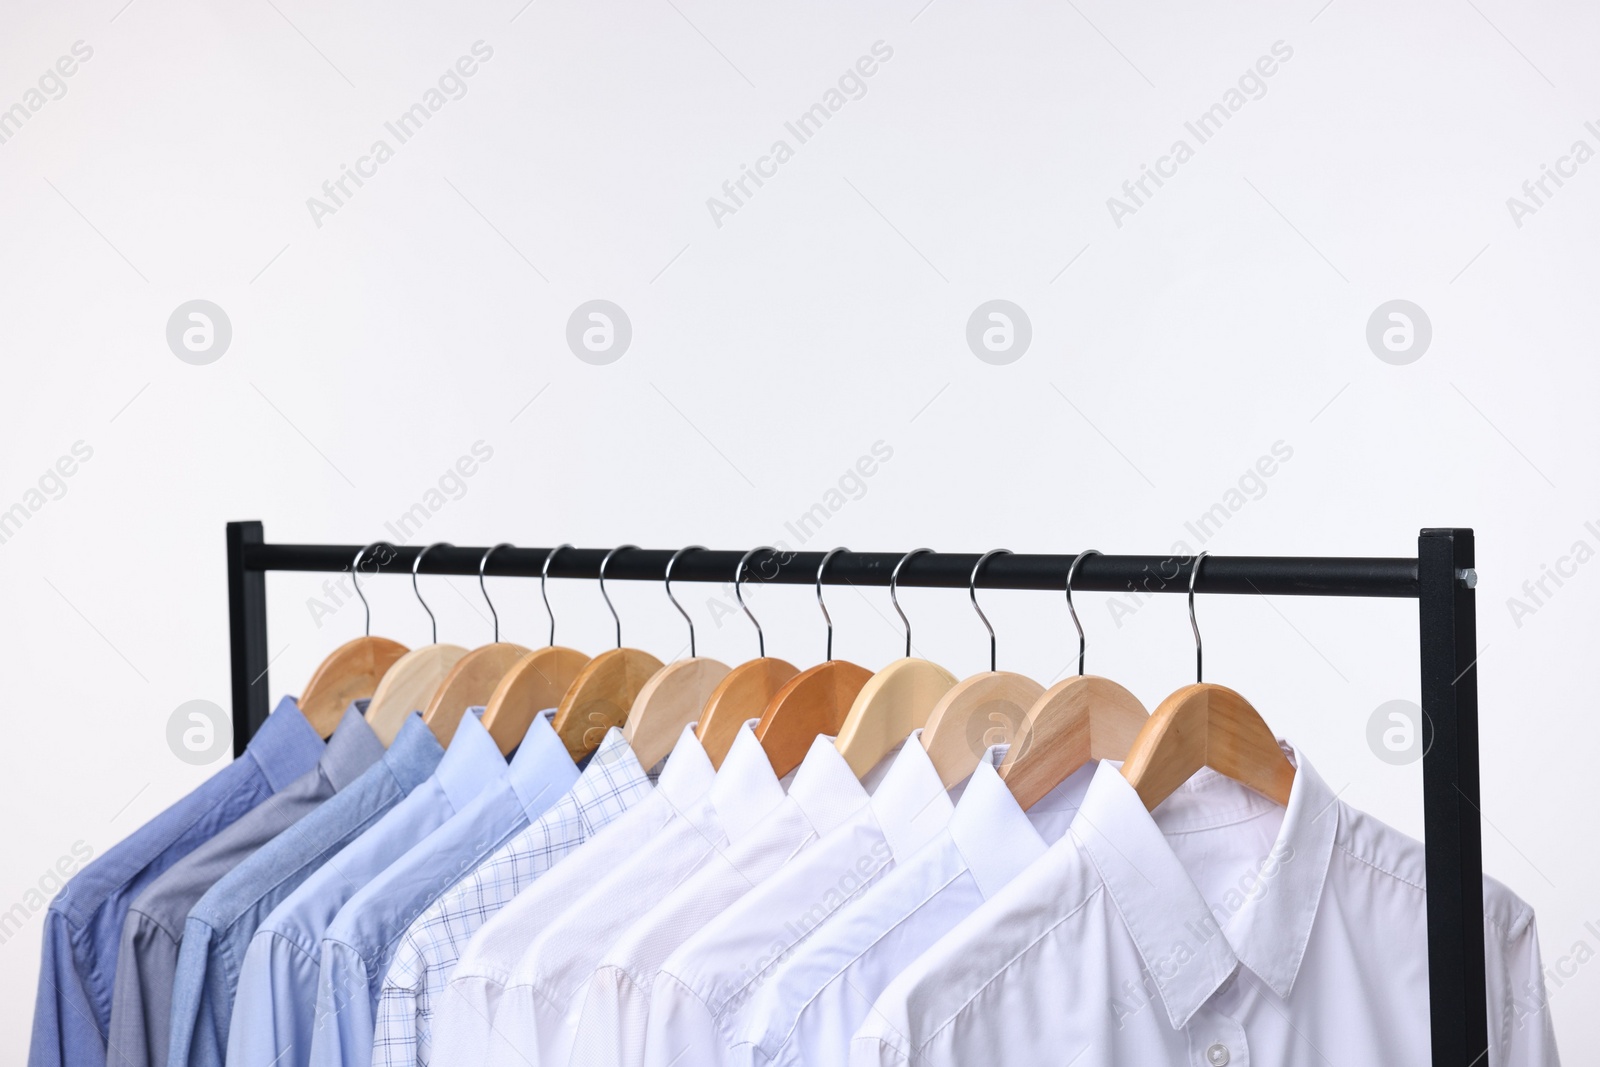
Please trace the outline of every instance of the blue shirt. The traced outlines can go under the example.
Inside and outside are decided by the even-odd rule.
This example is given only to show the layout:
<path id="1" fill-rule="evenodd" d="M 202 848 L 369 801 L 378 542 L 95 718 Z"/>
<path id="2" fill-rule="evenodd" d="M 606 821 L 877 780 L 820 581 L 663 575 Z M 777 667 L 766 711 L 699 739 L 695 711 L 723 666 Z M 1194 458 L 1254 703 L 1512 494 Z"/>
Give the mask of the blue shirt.
<path id="1" fill-rule="evenodd" d="M 433 775 L 392 808 L 383 818 L 332 858 L 271 912 L 250 941 L 237 987 L 228 1038 L 228 1067 L 303 1067 L 309 1060 L 321 942 L 325 929 L 352 894 L 473 799 L 506 768 L 506 761 L 475 713 L 464 715 Z"/>
<path id="2" fill-rule="evenodd" d="M 156 879 L 131 905 L 122 930 L 108 1035 L 108 1063 L 114 1067 L 147 1067 L 166 1063 L 173 986 L 188 911 L 216 882 L 261 847 L 357 777 L 383 754 L 383 747 L 364 720 L 358 702 L 348 708 L 314 768 L 285 786 Z"/>
<path id="3" fill-rule="evenodd" d="M 76 873 L 51 902 L 44 918 L 42 963 L 34 1014 L 29 1067 L 68 1067 L 105 1061 L 120 935 L 130 903 L 161 874 L 206 841 L 313 766 L 325 746 L 290 696 L 284 698 L 251 740 L 244 754 Z M 0 944 L 14 933 L 0 924 Z M 88 854 L 75 845 L 72 853 L 83 860 Z"/>
<path id="4" fill-rule="evenodd" d="M 567 793 L 580 774 L 545 713 L 535 717 L 505 773 L 461 812 L 431 834 L 351 897 L 330 925 L 324 938 L 310 1063 L 322 1067 L 367 1067 L 371 1064 L 377 996 L 395 946 L 418 915 L 498 848 Z"/>
<path id="5" fill-rule="evenodd" d="M 185 928 L 172 994 L 168 1067 L 222 1067 L 238 975 L 251 937 L 265 917 L 329 858 L 362 833 L 433 772 L 444 751 L 416 713 L 410 715 L 382 758 L 352 783 L 251 856 L 213 886 L 190 911 Z"/>

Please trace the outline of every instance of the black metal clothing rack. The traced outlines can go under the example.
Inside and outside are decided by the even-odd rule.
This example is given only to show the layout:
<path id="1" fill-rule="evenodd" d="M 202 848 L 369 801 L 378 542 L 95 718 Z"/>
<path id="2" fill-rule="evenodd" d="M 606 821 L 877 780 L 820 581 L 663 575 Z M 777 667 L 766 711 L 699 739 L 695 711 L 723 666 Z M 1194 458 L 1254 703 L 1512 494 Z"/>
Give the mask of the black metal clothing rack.
<path id="1" fill-rule="evenodd" d="M 1419 605 L 1424 804 L 1432 1055 L 1433 1067 L 1467 1067 L 1481 1063 L 1488 1045 L 1482 884 L 1473 533 L 1469 528 L 1422 529 L 1415 558 L 1208 556 L 1194 588 L 1203 593 L 1414 598 Z M 268 714 L 266 571 L 347 571 L 361 545 L 267 544 L 259 520 L 227 524 L 227 548 L 234 743 L 236 756 Z M 1073 590 L 1187 592 L 1194 559 L 1181 556 L 1092 555 L 1084 558 L 1074 578 Z M 1061 591 L 1075 554 L 994 556 L 983 570 L 983 587 Z M 979 554 L 927 553 L 907 560 L 898 580 L 904 586 L 964 588 Z M 745 581 L 813 584 L 823 553 L 771 551 L 754 555 L 746 569 Z M 826 583 L 885 586 L 902 553 L 847 553 L 832 560 L 823 579 Z M 729 583 L 744 552 L 707 550 L 685 554 L 674 567 L 673 580 Z M 633 549 L 618 553 L 607 568 L 607 579 L 662 581 L 673 550 Z M 476 575 L 487 548 L 440 546 L 429 552 L 420 569 L 429 574 Z M 537 577 L 545 565 L 549 548 L 504 548 L 493 555 L 486 574 Z M 607 549 L 572 549 L 560 551 L 548 566 L 552 577 L 596 579 Z M 409 572 L 421 548 L 387 546 L 363 561 L 363 570 Z"/>

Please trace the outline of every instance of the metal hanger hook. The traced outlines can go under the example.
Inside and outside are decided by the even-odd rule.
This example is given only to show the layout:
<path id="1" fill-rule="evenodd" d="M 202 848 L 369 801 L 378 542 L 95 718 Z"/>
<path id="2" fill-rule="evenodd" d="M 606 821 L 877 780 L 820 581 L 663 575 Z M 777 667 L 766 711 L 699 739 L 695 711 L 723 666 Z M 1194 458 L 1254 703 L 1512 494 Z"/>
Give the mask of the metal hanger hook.
<path id="1" fill-rule="evenodd" d="M 560 550 L 574 548 L 570 543 L 564 543 L 550 549 L 543 563 L 541 571 L 540 591 L 550 625 L 549 632 L 549 646 L 554 647 L 555 641 L 555 619 L 549 603 L 546 588 L 547 577 L 551 562 Z"/>
<path id="2" fill-rule="evenodd" d="M 908 618 L 898 603 L 897 594 L 897 582 L 901 570 L 908 561 L 917 555 L 934 553 L 933 549 L 924 547 L 912 550 L 904 555 L 897 563 L 891 573 L 889 589 L 892 604 L 902 621 L 905 632 L 905 656 L 909 658 L 911 654 L 911 625 Z"/>
<path id="3" fill-rule="evenodd" d="M 994 629 L 979 605 L 976 595 L 976 584 L 981 570 L 985 563 L 993 556 L 1001 554 L 1012 554 L 1010 549 L 994 549 L 983 554 L 975 564 L 969 580 L 969 594 L 973 607 L 989 633 L 991 660 L 990 672 L 996 671 L 996 638 Z"/>
<path id="4" fill-rule="evenodd" d="M 826 660 L 831 662 L 833 658 L 832 654 L 833 626 L 830 613 L 826 607 L 822 593 L 822 581 L 824 572 L 831 558 L 838 554 L 850 551 L 844 547 L 836 547 L 825 554 L 819 564 L 816 579 L 816 592 L 818 604 L 824 616 L 827 628 L 826 653 Z"/>
<path id="5" fill-rule="evenodd" d="M 616 630 L 616 647 L 620 649 L 622 645 L 622 635 L 620 618 L 605 589 L 605 571 L 611 559 L 620 551 L 631 549 L 638 549 L 636 545 L 626 544 L 615 547 L 604 556 L 599 567 L 599 586 L 603 598 L 614 619 Z"/>
<path id="6" fill-rule="evenodd" d="M 414 561 L 412 571 L 413 591 L 429 616 L 432 630 L 432 643 L 437 645 L 437 623 L 434 614 L 421 596 L 417 581 L 418 570 L 425 556 L 436 547 L 455 547 L 445 541 L 428 545 L 421 550 Z"/>
<path id="7" fill-rule="evenodd" d="M 1195 556 L 1191 571 L 1188 590 L 1188 604 L 1189 618 L 1195 641 L 1196 663 L 1196 684 L 1203 682 L 1203 644 L 1195 613 L 1195 588 L 1202 561 L 1209 555 L 1203 550 Z"/>
<path id="8" fill-rule="evenodd" d="M 1073 581 L 1079 565 L 1086 556 L 1103 554 L 1098 550 L 1090 549 L 1080 552 L 1070 565 L 1065 588 L 1066 601 L 1072 621 L 1077 631 L 1079 640 L 1078 675 L 1082 676 L 1085 672 L 1085 658 L 1086 646 L 1085 633 L 1073 602 Z"/>
<path id="9" fill-rule="evenodd" d="M 776 550 L 770 546 L 759 546 L 750 550 L 742 556 L 736 567 L 735 578 L 735 594 L 738 604 L 752 623 L 757 631 L 759 656 L 765 659 L 764 640 L 764 633 L 759 622 L 743 600 L 741 588 L 742 575 L 750 559 L 759 552 L 772 552 Z"/>
<path id="10" fill-rule="evenodd" d="M 480 590 L 490 610 L 493 621 L 493 639 L 495 643 L 499 643 L 498 618 L 497 612 L 487 592 L 485 582 L 485 569 L 491 556 L 500 549 L 514 547 L 511 543 L 499 543 L 488 549 L 480 560 L 478 571 Z"/>
<path id="11" fill-rule="evenodd" d="M 351 564 L 351 576 L 356 594 L 363 604 L 365 616 L 364 634 L 370 637 L 370 607 L 361 588 L 358 575 L 359 569 L 364 557 L 375 548 L 381 545 L 387 545 L 387 542 L 379 541 L 365 546 L 358 551 Z"/>
<path id="12" fill-rule="evenodd" d="M 674 566 L 683 555 L 689 552 L 699 550 L 705 550 L 705 546 L 699 545 L 691 545 L 683 548 L 674 553 L 666 565 L 664 582 L 667 596 L 672 604 L 683 617 L 688 625 L 690 658 L 696 658 L 696 644 L 694 624 L 690 615 L 675 598 L 671 592 L 671 575 Z"/>

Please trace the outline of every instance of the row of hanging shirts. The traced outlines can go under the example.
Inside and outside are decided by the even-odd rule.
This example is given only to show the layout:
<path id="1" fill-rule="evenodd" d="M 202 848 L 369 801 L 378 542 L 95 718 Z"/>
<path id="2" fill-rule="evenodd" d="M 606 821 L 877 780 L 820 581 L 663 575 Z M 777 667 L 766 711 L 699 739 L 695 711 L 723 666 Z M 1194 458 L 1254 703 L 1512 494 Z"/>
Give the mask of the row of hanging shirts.
<path id="1" fill-rule="evenodd" d="M 827 659 L 805 671 L 765 653 L 763 634 L 741 591 L 754 548 L 735 568 L 734 594 L 757 630 L 759 657 L 733 667 L 696 654 L 693 621 L 671 593 L 673 554 L 664 587 L 689 626 L 689 657 L 668 664 L 622 644 L 621 623 L 605 591 L 606 554 L 598 583 L 617 625 L 617 647 L 592 657 L 554 643 L 535 650 L 502 641 L 484 573 L 498 545 L 481 557 L 478 579 L 494 620 L 494 641 L 473 651 L 436 641 L 413 650 L 367 632 L 328 655 L 296 700 L 285 696 L 235 762 L 79 873 L 50 906 L 30 1065 L 106 1063 L 108 1067 L 513 1065 L 918 1064 L 1426 1062 L 1429 1052 L 1422 846 L 1346 804 L 1237 691 L 1204 682 L 1193 595 L 1204 553 L 1188 576 L 1198 678 L 1149 711 L 1125 686 L 1083 672 L 1085 641 L 1071 595 L 1082 552 L 1069 568 L 1065 598 L 1079 638 L 1078 673 L 1050 687 L 995 667 L 995 635 L 976 597 L 988 552 L 972 568 L 968 594 L 990 637 L 990 669 L 965 679 L 911 653 L 911 628 L 895 592 L 910 552 L 893 568 L 888 593 L 906 629 L 906 655 L 875 672 L 835 658 L 822 580 L 841 547 L 822 557 L 815 587 L 827 630 Z M 1492 1065 L 1557 1063 L 1531 909 L 1497 882 L 1484 880 Z"/>

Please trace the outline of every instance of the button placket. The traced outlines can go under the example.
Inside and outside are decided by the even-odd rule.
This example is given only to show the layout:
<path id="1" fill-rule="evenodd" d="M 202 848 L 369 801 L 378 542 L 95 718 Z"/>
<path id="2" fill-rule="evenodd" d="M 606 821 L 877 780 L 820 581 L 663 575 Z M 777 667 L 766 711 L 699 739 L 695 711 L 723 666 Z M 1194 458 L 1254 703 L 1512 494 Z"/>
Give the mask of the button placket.
<path id="1" fill-rule="evenodd" d="M 1188 1024 L 1191 1052 L 1191 1061 L 1195 1067 L 1249 1067 L 1250 1057 L 1244 1029 L 1235 1018 L 1216 1011 L 1202 1009 Z"/>

